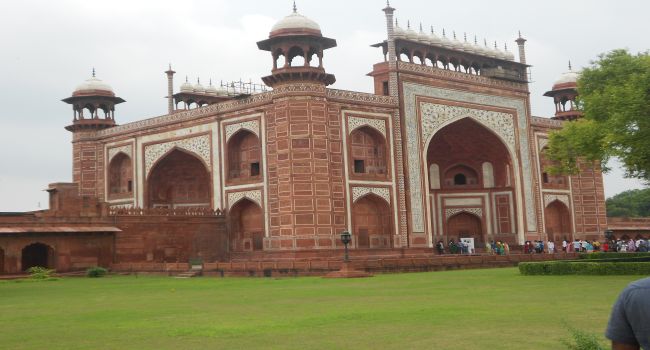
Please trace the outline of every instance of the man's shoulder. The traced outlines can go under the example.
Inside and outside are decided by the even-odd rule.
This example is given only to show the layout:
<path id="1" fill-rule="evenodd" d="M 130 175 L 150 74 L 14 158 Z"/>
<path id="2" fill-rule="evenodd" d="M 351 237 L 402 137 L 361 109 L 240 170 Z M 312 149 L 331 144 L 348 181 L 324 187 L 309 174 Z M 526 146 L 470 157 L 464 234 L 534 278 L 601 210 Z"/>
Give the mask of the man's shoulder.
<path id="1" fill-rule="evenodd" d="M 627 290 L 647 289 L 650 290 L 650 277 L 642 279 L 633 282 L 628 285 L 626 289 Z"/>

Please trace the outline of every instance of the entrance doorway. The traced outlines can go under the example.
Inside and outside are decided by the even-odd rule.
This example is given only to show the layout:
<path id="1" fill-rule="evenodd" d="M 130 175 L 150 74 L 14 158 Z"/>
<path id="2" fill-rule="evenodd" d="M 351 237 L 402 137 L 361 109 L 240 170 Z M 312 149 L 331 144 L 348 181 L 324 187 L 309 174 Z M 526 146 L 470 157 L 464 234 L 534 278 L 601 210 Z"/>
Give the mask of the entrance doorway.
<path id="1" fill-rule="evenodd" d="M 49 246 L 45 244 L 41 243 L 34 243 L 29 245 L 22 249 L 22 270 L 25 271 L 30 268 L 37 266 L 47 268 L 54 268 L 54 250 Z"/>
<path id="2" fill-rule="evenodd" d="M 457 242 L 462 238 L 474 238 L 475 247 L 481 247 L 484 242 L 482 228 L 481 219 L 478 217 L 469 213 L 461 212 L 449 218 L 447 224 L 447 231 L 448 239 Z"/>

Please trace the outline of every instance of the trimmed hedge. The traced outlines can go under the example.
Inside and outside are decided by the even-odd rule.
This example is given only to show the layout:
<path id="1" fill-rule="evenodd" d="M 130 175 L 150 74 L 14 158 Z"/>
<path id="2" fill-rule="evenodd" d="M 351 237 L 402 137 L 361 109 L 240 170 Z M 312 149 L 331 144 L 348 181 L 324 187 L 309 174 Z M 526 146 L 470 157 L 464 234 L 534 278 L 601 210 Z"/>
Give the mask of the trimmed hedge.
<path id="1" fill-rule="evenodd" d="M 599 259 L 620 258 L 646 257 L 650 257 L 650 252 L 594 252 L 592 253 L 583 253 L 579 255 L 579 259 Z"/>
<path id="2" fill-rule="evenodd" d="M 522 275 L 650 275 L 650 262 L 593 262 L 548 261 L 544 262 L 522 262 L 518 264 L 519 270 Z"/>

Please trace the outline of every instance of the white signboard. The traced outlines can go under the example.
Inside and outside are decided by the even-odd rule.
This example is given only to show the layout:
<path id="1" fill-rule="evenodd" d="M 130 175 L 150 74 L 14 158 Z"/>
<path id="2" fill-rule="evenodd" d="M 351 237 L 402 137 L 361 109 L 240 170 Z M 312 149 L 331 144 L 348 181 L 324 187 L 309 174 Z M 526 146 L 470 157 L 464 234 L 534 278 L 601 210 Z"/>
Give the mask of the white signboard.
<path id="1" fill-rule="evenodd" d="M 474 238 L 460 238 L 461 241 L 466 243 L 468 246 L 468 253 L 470 254 L 474 254 L 475 252 Z"/>

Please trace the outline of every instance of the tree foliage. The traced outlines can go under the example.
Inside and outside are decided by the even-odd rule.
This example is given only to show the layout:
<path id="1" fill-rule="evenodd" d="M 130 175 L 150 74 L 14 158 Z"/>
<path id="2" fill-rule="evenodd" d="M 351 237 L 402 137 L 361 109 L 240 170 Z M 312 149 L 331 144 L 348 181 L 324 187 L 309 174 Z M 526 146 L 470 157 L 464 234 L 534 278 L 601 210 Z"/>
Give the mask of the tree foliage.
<path id="1" fill-rule="evenodd" d="M 608 217 L 650 217 L 650 189 L 641 189 L 637 190 L 629 190 L 618 194 L 612 197 L 608 198 L 606 202 L 607 214 Z"/>
<path id="2" fill-rule="evenodd" d="M 632 55 L 626 50 L 615 50 L 608 53 L 600 55 L 598 60 L 593 62 L 591 66 L 583 70 L 578 81 L 578 108 L 584 112 L 584 118 L 574 122 L 565 123 L 564 129 L 549 134 L 549 146 L 546 155 L 557 164 L 551 169 L 551 173 L 576 174 L 579 170 L 578 159 L 601 163 L 605 165 L 610 158 L 616 157 L 622 162 L 627 177 L 650 180 L 650 56 L 648 52 Z M 604 171 L 610 170 L 603 166 Z"/>

